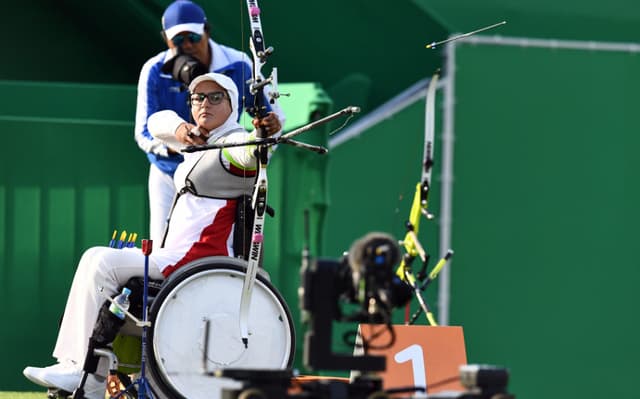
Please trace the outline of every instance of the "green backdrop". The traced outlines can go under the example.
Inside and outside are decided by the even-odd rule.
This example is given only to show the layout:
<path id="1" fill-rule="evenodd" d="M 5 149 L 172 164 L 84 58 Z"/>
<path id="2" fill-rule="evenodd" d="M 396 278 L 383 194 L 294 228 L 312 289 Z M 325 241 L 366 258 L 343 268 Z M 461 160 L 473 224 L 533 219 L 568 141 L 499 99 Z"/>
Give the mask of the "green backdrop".
<path id="1" fill-rule="evenodd" d="M 505 364 L 512 370 L 512 389 L 520 398 L 605 397 L 635 397 L 634 379 L 640 348 L 636 335 L 640 326 L 633 310 L 639 299 L 640 265 L 636 255 L 640 196 L 638 155 L 640 123 L 637 110 L 640 99 L 640 57 L 631 53 L 462 44 L 456 50 L 455 103 L 455 149 L 452 244 L 457 251 L 452 267 L 451 323 L 464 325 L 469 361 Z"/>

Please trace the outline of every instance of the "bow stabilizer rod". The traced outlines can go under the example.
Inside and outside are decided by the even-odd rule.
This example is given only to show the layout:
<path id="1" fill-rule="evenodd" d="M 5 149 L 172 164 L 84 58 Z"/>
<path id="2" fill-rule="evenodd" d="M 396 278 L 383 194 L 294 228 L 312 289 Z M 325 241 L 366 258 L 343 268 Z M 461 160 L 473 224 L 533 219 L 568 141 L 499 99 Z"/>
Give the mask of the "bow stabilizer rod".
<path id="1" fill-rule="evenodd" d="M 466 33 L 456 36 L 450 38 L 442 41 L 437 42 L 433 42 L 424 46 L 428 49 L 434 49 L 439 45 L 465 38 L 484 31 L 495 28 L 502 25 L 506 24 L 506 21 L 501 21 L 501 22 L 488 26 Z"/>

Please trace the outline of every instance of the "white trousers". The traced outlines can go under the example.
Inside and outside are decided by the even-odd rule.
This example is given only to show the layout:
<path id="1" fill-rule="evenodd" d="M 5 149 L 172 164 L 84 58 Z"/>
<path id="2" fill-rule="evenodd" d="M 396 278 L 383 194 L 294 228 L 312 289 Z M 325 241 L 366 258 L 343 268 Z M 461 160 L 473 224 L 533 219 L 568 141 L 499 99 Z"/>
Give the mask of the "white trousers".
<path id="1" fill-rule="evenodd" d="M 132 248 L 118 249 L 106 247 L 93 247 L 84 252 L 73 279 L 53 355 L 59 361 L 71 360 L 82 367 L 87 353 L 89 339 L 91 335 L 101 307 L 105 301 L 103 294 L 113 297 L 119 290 L 131 277 L 144 275 L 144 266 L 145 258 L 140 248 Z M 157 280 L 164 278 L 151 255 L 149 259 L 149 278 Z"/>
<path id="2" fill-rule="evenodd" d="M 172 177 L 164 173 L 153 164 L 150 164 L 148 183 L 150 218 L 150 237 L 158 246 L 162 243 L 167 221 L 176 192 L 174 182 Z"/>

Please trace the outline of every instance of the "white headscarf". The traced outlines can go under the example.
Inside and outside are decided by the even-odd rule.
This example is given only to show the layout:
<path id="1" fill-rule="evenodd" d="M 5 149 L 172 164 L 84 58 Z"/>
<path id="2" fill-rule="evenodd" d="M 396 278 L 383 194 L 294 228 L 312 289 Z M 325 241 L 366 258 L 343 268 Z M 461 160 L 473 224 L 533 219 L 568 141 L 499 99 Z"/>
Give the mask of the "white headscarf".
<path id="1" fill-rule="evenodd" d="M 211 131 L 207 142 L 210 143 L 214 142 L 217 138 L 224 134 L 233 130 L 244 129 L 241 125 L 237 123 L 238 115 L 238 89 L 232 79 L 223 74 L 215 73 L 208 73 L 197 77 L 189 84 L 189 92 L 193 93 L 197 85 L 205 81 L 211 81 L 220 85 L 226 92 L 229 98 L 231 109 L 231 114 L 223 124 Z"/>

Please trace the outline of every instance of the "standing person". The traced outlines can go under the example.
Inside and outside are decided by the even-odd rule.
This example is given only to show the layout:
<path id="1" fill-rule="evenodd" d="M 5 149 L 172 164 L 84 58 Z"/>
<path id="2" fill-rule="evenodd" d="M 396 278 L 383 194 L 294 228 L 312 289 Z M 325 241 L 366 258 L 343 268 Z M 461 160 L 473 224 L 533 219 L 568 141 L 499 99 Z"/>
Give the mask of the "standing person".
<path id="1" fill-rule="evenodd" d="M 243 109 L 252 107 L 254 100 L 246 83 L 252 76 L 252 63 L 245 53 L 217 43 L 210 38 L 210 27 L 204 12 L 200 6 L 188 0 L 177 0 L 167 7 L 162 17 L 162 34 L 168 49 L 149 59 L 141 69 L 138 85 L 135 128 L 135 138 L 139 147 L 146 153 L 150 163 L 148 184 L 150 213 L 150 239 L 161 243 L 166 225 L 166 221 L 175 193 L 172 178 L 178 164 L 183 161 L 183 156 L 167 147 L 163 142 L 155 138 L 149 133 L 148 124 L 149 116 L 160 110 L 172 110 L 184 120 L 189 121 L 189 111 L 187 103 L 187 93 L 184 89 L 184 83 L 172 78 L 171 67 L 178 55 L 186 55 L 199 63 L 198 69 L 207 72 L 217 72 L 229 76 L 235 83 L 238 88 L 238 120 Z M 270 135 L 279 132 L 284 124 L 284 115 L 278 105 L 265 101 L 269 114 L 259 122 Z M 177 134 L 177 139 L 185 145 L 204 144 L 202 138 L 189 133 L 195 125 L 188 123 Z M 269 93 L 269 87 L 265 87 L 265 95 Z"/>
<path id="2" fill-rule="evenodd" d="M 164 247 L 155 249 L 149 257 L 149 278 L 158 280 L 167 277 L 176 270 L 193 260 L 208 256 L 233 256 L 232 240 L 237 197 L 252 192 L 256 170 L 256 161 L 253 146 L 202 151 L 186 154 L 183 162 L 179 164 L 174 175 L 174 187 L 178 190 L 189 187 L 178 196 L 172 208 Z M 80 261 L 72 283 L 53 355 L 59 363 L 48 367 L 26 367 L 23 372 L 28 379 L 37 384 L 73 392 L 81 381 L 82 369 L 91 335 L 104 299 L 101 292 L 113 297 L 130 278 L 143 275 L 145 257 L 139 248 L 118 249 L 109 247 L 94 247 L 86 250 Z M 255 139 L 255 133 L 248 133 L 237 123 L 238 95 L 235 83 L 223 74 L 209 73 L 195 78 L 189 87 L 190 94 L 191 114 L 202 137 L 208 144 L 226 142 L 243 142 Z M 164 110 L 150 116 L 148 126 L 153 134 L 169 143 L 178 141 L 176 136 L 188 124 L 172 110 Z M 103 398 L 105 390 L 104 377 L 91 374 L 85 387 L 87 399 Z"/>

